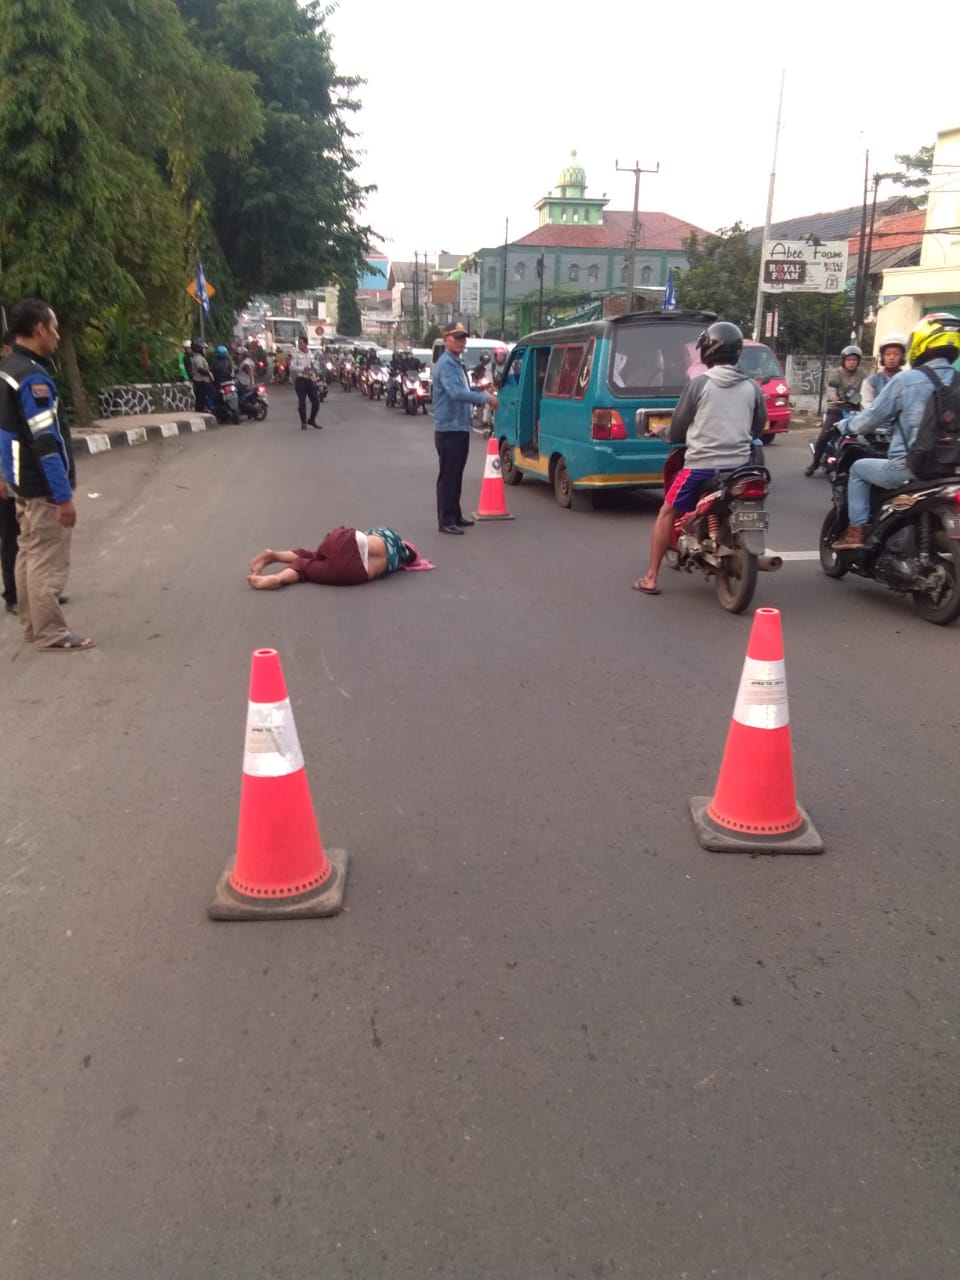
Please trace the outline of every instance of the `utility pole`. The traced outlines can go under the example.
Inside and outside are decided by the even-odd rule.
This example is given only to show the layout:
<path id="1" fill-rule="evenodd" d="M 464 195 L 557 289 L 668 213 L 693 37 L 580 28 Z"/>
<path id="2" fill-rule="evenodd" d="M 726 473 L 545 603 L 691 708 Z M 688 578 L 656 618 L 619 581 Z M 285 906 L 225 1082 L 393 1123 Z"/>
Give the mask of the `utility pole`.
<path id="1" fill-rule="evenodd" d="M 536 267 L 539 280 L 538 328 L 542 330 L 543 324 L 543 295 L 544 289 L 545 255 L 543 249 L 537 261 Z"/>
<path id="2" fill-rule="evenodd" d="M 875 224 L 878 188 L 881 181 L 897 175 L 887 173 L 874 173 L 873 178 L 873 193 L 869 227 L 867 236 L 865 256 L 863 262 L 864 289 L 862 303 L 862 309 L 865 316 L 867 311 L 867 296 L 869 288 L 869 280 Z"/>
<path id="3" fill-rule="evenodd" d="M 654 174 L 659 172 L 659 161 L 654 170 L 646 170 L 641 168 L 638 161 L 633 167 L 622 167 L 615 161 L 617 171 L 628 172 L 633 172 L 635 177 L 632 229 L 631 228 L 628 282 L 626 298 L 626 314 L 633 312 L 635 279 L 636 253 L 639 236 L 638 208 L 639 204 L 639 182 L 641 173 L 649 173 Z"/>
<path id="4" fill-rule="evenodd" d="M 768 190 L 768 197 L 759 271 L 753 331 L 753 341 L 760 341 L 763 309 L 763 244 L 770 239 L 779 137 L 781 130 L 781 118 L 785 70 L 781 75 L 781 81 L 777 117 L 774 150 Z"/>
<path id="5" fill-rule="evenodd" d="M 505 235 L 503 249 L 502 280 L 501 303 L 501 321 L 500 334 L 501 340 L 504 340 L 505 332 L 506 292 L 507 262 L 507 254 L 509 234 L 509 219 L 505 219 Z"/>
<path id="6" fill-rule="evenodd" d="M 862 327 L 866 289 L 864 275 L 864 264 L 867 223 L 868 188 L 869 182 L 869 150 L 865 154 L 864 186 L 863 201 L 859 242 L 858 247 L 858 261 L 852 329 L 851 339 L 858 343 Z"/>
<path id="7" fill-rule="evenodd" d="M 414 303 L 414 323 L 411 346 L 417 343 L 420 326 L 419 283 L 419 266 L 418 253 L 415 249 L 415 268 L 413 281 Z"/>

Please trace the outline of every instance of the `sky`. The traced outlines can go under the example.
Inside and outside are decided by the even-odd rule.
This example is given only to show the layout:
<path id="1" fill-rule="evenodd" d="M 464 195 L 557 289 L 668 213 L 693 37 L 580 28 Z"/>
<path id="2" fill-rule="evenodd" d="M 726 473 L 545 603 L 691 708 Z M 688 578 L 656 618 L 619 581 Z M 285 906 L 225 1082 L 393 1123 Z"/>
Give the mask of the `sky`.
<path id="1" fill-rule="evenodd" d="M 369 196 L 364 219 L 379 233 L 377 243 L 394 260 L 443 250 L 465 254 L 503 241 L 507 218 L 511 240 L 536 229 L 535 202 L 553 188 L 574 147 L 592 195 L 608 194 L 610 209 L 632 209 L 634 176 L 617 172 L 617 165 L 655 170 L 641 175 L 639 209 L 667 213 L 710 231 L 735 223 L 764 224 L 775 142 L 780 75 L 784 77 L 772 220 L 861 204 L 866 150 L 871 174 L 898 169 L 894 156 L 933 143 L 939 130 L 960 126 L 956 24 L 948 4 L 938 38 L 935 19 L 924 33 L 902 5 L 712 3 L 650 5 L 642 0 L 515 0 L 511 3 L 407 5 L 381 0 L 341 0 L 327 22 L 338 72 L 362 77 L 360 112 L 351 117 L 361 181 L 379 188 Z M 883 181 L 880 199 L 903 189 Z"/>

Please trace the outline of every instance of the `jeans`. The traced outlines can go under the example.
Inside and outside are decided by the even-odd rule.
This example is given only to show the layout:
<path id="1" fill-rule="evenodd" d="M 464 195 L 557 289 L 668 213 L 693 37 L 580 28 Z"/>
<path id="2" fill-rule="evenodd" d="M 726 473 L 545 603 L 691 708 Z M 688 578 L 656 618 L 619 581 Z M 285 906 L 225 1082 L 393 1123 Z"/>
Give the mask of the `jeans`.
<path id="1" fill-rule="evenodd" d="M 318 388 L 315 381 L 298 376 L 295 380 L 295 390 L 298 402 L 298 408 L 301 425 L 308 421 L 311 425 L 315 424 L 320 401 Z M 310 415 L 307 419 L 306 402 L 309 398 L 310 405 Z"/>
<path id="2" fill-rule="evenodd" d="M 848 504 L 848 521 L 851 526 L 864 526 L 870 522 L 870 487 L 874 486 L 885 489 L 895 489 L 913 479 L 904 459 L 867 458 L 856 461 L 850 469 L 847 500 Z"/>

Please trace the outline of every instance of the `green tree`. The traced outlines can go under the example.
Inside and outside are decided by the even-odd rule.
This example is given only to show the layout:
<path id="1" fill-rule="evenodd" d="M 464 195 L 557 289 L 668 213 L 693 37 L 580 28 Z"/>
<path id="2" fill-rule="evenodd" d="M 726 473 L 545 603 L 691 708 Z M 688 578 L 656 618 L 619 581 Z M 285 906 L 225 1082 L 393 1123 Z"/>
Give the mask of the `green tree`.
<path id="1" fill-rule="evenodd" d="M 921 146 L 916 154 L 903 153 L 895 155 L 895 160 L 903 166 L 902 170 L 892 176 L 892 181 L 918 194 L 912 196 L 919 207 L 925 207 L 927 203 L 929 185 L 932 173 L 934 149 L 933 145 Z"/>
<path id="2" fill-rule="evenodd" d="M 201 196 L 239 304 L 258 292 L 277 293 L 317 286 L 345 277 L 361 266 L 371 231 L 359 222 L 366 189 L 353 176 L 357 166 L 347 119 L 359 106 L 353 95 L 360 81 L 337 74 L 324 21 L 331 10 L 315 2 L 300 4 L 295 0 L 176 0 L 206 58 L 252 74 L 263 113 L 264 131 L 249 154 L 242 158 L 222 152 L 206 166 L 207 185 Z"/>
<path id="3" fill-rule="evenodd" d="M 747 239 L 747 229 L 739 222 L 701 238 L 693 231 L 682 245 L 689 264 L 687 271 L 675 273 L 678 308 L 714 311 L 721 318 L 736 323 L 748 333 L 752 327 L 755 306 L 760 257 L 760 247 L 750 248 Z"/>
<path id="4" fill-rule="evenodd" d="M 2 295 L 8 302 L 26 294 L 40 294 L 53 305 L 61 321 L 62 347 L 74 409 L 82 423 L 91 419 L 77 356 L 84 330 L 97 316 L 118 305 L 154 326 L 182 315 L 186 249 L 192 234 L 192 211 L 183 199 L 192 173 L 202 165 L 202 150 L 191 132 L 196 120 L 215 108 L 236 148 L 255 133 L 259 116 L 248 77 L 217 68 L 201 92 L 200 64 L 172 0 L 139 0 L 136 7 L 119 0 L 5 0 L 0 7 L 0 260 L 3 264 Z"/>
<path id="5" fill-rule="evenodd" d="M 442 336 L 442 330 L 440 326 L 434 323 L 428 326 L 423 335 L 422 346 L 431 348 L 436 340 Z"/>
<path id="6" fill-rule="evenodd" d="M 348 274 L 341 279 L 339 288 L 337 332 L 345 336 L 359 336 L 362 331 L 362 321 L 357 299 L 357 286 L 355 274 Z"/>

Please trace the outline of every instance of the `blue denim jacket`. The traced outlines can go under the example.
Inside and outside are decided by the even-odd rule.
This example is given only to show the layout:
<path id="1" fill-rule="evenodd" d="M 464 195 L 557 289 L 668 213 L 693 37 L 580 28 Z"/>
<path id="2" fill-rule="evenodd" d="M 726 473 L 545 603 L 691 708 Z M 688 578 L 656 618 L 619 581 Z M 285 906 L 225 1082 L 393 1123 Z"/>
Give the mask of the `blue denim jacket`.
<path id="1" fill-rule="evenodd" d="M 475 391 L 470 388 L 467 374 L 462 362 L 445 349 L 434 367 L 432 387 L 434 426 L 436 431 L 470 431 L 470 405 L 484 405 L 487 401 L 486 393 Z"/>
<path id="2" fill-rule="evenodd" d="M 847 424 L 848 430 L 861 434 L 885 423 L 893 423 L 887 458 L 905 460 L 908 449 L 914 440 L 927 402 L 933 394 L 933 387 L 926 375 L 919 369 L 907 369 L 896 374 L 868 408 L 851 418 Z M 957 373 L 946 358 L 937 357 L 927 362 L 925 367 L 935 372 L 943 385 L 950 385 Z"/>

